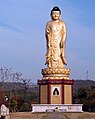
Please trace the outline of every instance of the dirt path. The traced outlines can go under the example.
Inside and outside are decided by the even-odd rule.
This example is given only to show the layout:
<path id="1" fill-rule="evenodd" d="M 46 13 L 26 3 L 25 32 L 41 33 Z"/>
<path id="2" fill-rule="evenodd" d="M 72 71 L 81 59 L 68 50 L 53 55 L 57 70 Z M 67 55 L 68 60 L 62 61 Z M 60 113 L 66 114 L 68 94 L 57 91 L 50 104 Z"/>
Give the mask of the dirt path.
<path id="1" fill-rule="evenodd" d="M 54 112 L 48 113 L 50 112 L 46 113 L 38 113 L 24 112 L 16 112 L 14 113 L 10 113 L 10 117 L 11 115 L 10 119 L 95 119 L 95 112 L 93 113 L 86 112 L 80 113 L 68 113 Z"/>
<path id="2" fill-rule="evenodd" d="M 46 117 L 43 119 L 66 119 L 66 117 L 62 114 L 64 113 L 56 112 L 51 112 L 53 113 L 48 113 Z"/>

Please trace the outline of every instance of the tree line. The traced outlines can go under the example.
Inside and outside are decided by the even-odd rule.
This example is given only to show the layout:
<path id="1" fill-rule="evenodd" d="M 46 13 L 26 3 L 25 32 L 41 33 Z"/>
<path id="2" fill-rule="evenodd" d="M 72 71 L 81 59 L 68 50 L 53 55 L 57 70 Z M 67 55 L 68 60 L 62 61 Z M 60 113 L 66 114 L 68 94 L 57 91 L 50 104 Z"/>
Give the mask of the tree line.
<path id="1" fill-rule="evenodd" d="M 95 86 L 91 86 L 91 88 L 90 89 L 82 87 L 77 90 L 74 94 L 73 98 L 73 102 L 76 104 L 83 104 L 83 111 L 88 111 L 95 112 Z"/>

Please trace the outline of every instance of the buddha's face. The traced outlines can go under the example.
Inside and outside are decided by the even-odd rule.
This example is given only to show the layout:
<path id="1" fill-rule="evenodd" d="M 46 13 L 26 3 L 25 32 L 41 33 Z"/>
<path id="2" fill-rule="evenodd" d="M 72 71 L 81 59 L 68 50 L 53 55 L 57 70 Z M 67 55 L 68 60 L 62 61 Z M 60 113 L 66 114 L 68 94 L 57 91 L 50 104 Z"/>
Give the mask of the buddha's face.
<path id="1" fill-rule="evenodd" d="M 61 14 L 60 13 L 59 11 L 52 11 L 51 17 L 53 20 L 57 20 L 60 19 Z"/>

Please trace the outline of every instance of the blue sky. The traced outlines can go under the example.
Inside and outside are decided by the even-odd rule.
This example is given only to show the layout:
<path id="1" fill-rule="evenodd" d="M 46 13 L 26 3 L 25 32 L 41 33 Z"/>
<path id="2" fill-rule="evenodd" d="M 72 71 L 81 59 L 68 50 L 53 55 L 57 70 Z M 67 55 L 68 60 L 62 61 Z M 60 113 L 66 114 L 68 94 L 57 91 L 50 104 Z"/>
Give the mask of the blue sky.
<path id="1" fill-rule="evenodd" d="M 71 76 L 70 74 L 71 79 L 86 79 L 86 73 L 88 69 L 88 75 L 89 79 L 95 80 L 95 52 L 94 54 L 95 48 L 95 12 L 94 14 L 95 8 L 95 0 L 39 0 L 41 1 L 33 0 L 0 0 L 0 67 L 4 67 L 6 66 L 10 68 L 11 66 L 12 68 L 13 72 L 18 71 L 22 72 L 24 78 L 30 78 L 33 82 L 37 82 L 37 80 L 42 78 L 41 71 L 41 69 L 47 67 L 43 64 L 45 64 L 45 55 L 46 51 L 45 36 L 45 28 L 46 24 L 50 19 L 50 12 L 52 8 L 56 5 L 61 9 L 62 13 L 62 20 L 65 21 L 67 28 L 67 40 L 66 53 L 66 57 L 68 65 L 66 67 L 70 68 L 71 72 Z"/>

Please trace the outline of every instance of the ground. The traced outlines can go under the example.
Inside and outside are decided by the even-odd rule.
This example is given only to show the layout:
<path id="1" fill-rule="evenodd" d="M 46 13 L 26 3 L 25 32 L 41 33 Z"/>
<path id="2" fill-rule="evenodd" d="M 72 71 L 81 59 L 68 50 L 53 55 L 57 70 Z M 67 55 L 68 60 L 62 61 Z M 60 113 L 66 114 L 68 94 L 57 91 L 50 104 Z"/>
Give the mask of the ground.
<path id="1" fill-rule="evenodd" d="M 49 113 L 38 113 L 24 112 L 17 112 L 15 113 L 11 113 L 10 115 L 10 119 L 50 119 L 48 117 L 50 116 L 47 116 L 51 114 Z M 65 115 L 66 119 L 95 119 L 95 113 L 91 113 L 85 112 L 81 113 L 60 113 L 59 111 L 59 116 L 61 114 L 61 117 L 63 114 L 63 119 Z M 53 112 L 53 113 L 56 117 L 55 112 Z"/>

